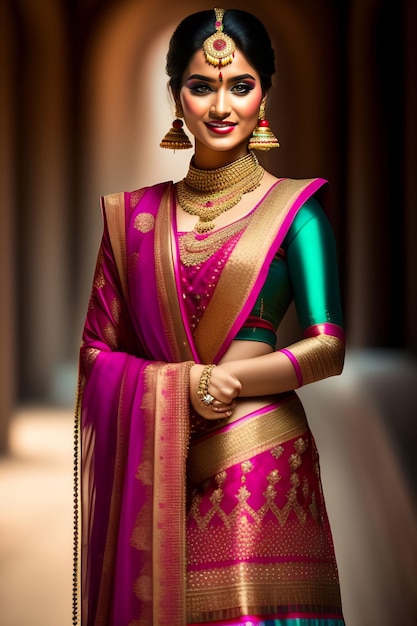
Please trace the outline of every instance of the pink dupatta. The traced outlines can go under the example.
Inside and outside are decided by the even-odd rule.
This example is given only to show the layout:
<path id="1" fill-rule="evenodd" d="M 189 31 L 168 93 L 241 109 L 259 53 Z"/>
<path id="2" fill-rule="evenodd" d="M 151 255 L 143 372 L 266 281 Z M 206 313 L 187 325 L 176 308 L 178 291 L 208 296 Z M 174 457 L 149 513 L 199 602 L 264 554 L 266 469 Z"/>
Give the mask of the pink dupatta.
<path id="1" fill-rule="evenodd" d="M 193 338 L 181 305 L 178 252 L 175 247 L 174 190 L 171 182 L 135 192 L 110 195 L 102 201 L 104 227 L 80 354 L 79 414 L 81 437 L 81 488 L 82 510 L 81 545 L 81 617 L 83 626 L 185 626 L 185 614 L 185 470 L 189 433 L 189 368 L 193 361 L 216 362 L 224 353 L 252 307 L 265 278 L 268 267 L 297 211 L 305 201 L 323 185 L 323 180 L 294 181 L 286 179 L 274 186 L 259 206 L 221 276 L 212 299 Z M 225 293 L 230 306 L 224 310 Z"/>

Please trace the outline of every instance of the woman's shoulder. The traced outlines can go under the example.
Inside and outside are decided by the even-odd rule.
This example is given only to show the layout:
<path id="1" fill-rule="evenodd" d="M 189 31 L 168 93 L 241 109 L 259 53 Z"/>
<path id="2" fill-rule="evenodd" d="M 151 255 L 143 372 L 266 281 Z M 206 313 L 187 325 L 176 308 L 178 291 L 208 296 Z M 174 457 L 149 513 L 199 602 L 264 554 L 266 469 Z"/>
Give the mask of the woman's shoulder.
<path id="1" fill-rule="evenodd" d="M 100 199 L 102 209 L 107 213 L 117 211 L 122 211 L 131 214 L 136 211 L 141 209 L 145 206 L 149 212 L 155 212 L 159 205 L 163 195 L 172 187 L 173 181 L 165 181 L 156 184 L 132 190 L 113 193 L 104 195 Z"/>
<path id="2" fill-rule="evenodd" d="M 136 198 L 140 198 L 147 194 L 162 193 L 168 188 L 173 185 L 173 181 L 164 181 L 155 184 L 138 188 L 133 190 L 111 193 L 101 196 L 101 200 L 111 203 L 117 201 L 121 198 L 127 198 L 125 197 Z"/>

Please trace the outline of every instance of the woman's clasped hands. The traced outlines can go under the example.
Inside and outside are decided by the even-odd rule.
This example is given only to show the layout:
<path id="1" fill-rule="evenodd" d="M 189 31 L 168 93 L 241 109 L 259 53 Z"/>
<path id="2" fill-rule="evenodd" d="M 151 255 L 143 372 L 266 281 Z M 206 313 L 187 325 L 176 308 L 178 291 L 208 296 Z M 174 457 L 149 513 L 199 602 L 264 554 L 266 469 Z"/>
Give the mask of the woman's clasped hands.
<path id="1" fill-rule="evenodd" d="M 191 367 L 190 374 L 190 399 L 193 409 L 200 415 L 206 419 L 211 420 L 226 418 L 231 416 L 236 405 L 236 399 L 241 391 L 242 386 L 239 380 L 232 374 L 228 372 L 221 366 L 195 364 Z"/>

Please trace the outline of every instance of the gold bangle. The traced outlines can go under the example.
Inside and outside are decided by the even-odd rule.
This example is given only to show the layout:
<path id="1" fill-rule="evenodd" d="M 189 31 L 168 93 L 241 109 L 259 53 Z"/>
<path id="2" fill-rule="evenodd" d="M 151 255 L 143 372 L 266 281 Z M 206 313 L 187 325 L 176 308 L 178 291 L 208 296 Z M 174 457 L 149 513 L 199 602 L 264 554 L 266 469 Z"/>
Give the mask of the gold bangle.
<path id="1" fill-rule="evenodd" d="M 212 371 L 216 365 L 210 364 L 205 366 L 201 375 L 198 388 L 197 393 L 201 401 L 208 395 L 208 387 Z"/>

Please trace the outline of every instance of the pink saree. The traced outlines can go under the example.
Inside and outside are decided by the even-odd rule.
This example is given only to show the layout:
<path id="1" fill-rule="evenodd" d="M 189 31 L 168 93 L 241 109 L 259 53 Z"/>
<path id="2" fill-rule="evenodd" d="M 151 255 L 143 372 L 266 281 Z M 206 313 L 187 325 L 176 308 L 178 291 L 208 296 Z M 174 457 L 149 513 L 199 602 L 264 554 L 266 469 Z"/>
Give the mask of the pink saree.
<path id="1" fill-rule="evenodd" d="M 81 623 L 85 626 L 183 626 L 191 624 L 318 626 L 339 626 L 343 624 L 334 554 L 321 491 L 317 453 L 296 393 L 285 394 L 264 409 L 214 431 L 201 432 L 194 428 L 190 441 L 189 368 L 193 362 L 218 362 L 253 306 L 271 261 L 300 205 L 324 183 L 319 178 L 306 181 L 281 181 L 259 205 L 222 271 L 201 323 L 193 333 L 188 322 L 181 291 L 180 266 L 175 233 L 173 184 L 166 183 L 132 193 L 116 194 L 103 199 L 104 227 L 80 354 L 79 414 L 81 442 Z M 225 293 L 230 306 L 224 311 Z"/>

